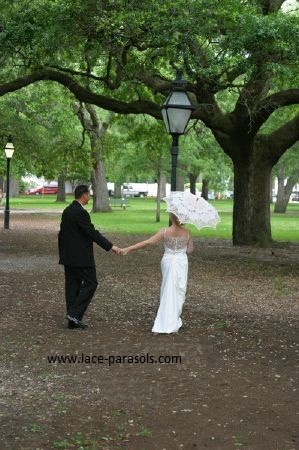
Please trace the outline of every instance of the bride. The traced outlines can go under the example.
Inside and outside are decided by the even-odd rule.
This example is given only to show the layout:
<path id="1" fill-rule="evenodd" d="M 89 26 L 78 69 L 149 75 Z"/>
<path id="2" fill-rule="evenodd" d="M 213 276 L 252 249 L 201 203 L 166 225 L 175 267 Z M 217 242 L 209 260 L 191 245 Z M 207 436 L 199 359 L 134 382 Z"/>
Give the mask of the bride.
<path id="1" fill-rule="evenodd" d="M 150 238 L 123 249 L 121 254 L 125 255 L 131 252 L 157 243 L 164 240 L 164 254 L 161 261 L 162 281 L 160 293 L 160 303 L 156 318 L 152 330 L 155 333 L 176 333 L 182 325 L 181 315 L 186 293 L 188 270 L 188 262 L 187 253 L 193 252 L 193 242 L 190 232 L 185 229 L 174 214 L 170 214 L 171 224 L 168 228 L 162 229 Z"/>

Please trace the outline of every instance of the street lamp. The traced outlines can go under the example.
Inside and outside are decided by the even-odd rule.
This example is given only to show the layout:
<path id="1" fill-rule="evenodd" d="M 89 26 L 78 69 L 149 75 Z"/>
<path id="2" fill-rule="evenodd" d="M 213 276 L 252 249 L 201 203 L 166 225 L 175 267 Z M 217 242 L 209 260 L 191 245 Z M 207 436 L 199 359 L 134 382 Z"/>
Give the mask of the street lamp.
<path id="1" fill-rule="evenodd" d="M 191 101 L 186 91 L 186 81 L 182 79 L 182 72 L 177 70 L 176 80 L 173 81 L 173 88 L 162 107 L 162 115 L 167 132 L 172 135 L 172 145 L 171 149 L 172 161 L 171 184 L 171 191 L 176 191 L 176 172 L 178 152 L 179 147 L 178 146 L 179 136 L 184 134 L 193 110 L 195 109 L 192 105 Z"/>
<path id="2" fill-rule="evenodd" d="M 6 192 L 6 203 L 4 213 L 4 228 L 9 229 L 9 217 L 10 213 L 9 204 L 9 196 L 10 176 L 9 178 L 10 172 L 10 161 L 13 155 L 14 151 L 14 146 L 12 142 L 12 136 L 8 136 L 8 141 L 5 147 L 5 152 L 7 160 L 7 171 Z"/>

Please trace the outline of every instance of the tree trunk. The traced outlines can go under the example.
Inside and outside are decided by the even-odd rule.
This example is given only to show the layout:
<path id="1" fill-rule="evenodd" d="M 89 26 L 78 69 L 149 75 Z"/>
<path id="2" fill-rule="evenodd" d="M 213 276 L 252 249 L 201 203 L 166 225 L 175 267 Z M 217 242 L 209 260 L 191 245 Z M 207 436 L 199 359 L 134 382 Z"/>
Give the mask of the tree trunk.
<path id="1" fill-rule="evenodd" d="M 270 188 L 269 192 L 270 198 L 270 202 L 272 205 L 273 201 L 273 197 L 274 181 L 274 176 L 271 172 L 270 181 Z"/>
<path id="2" fill-rule="evenodd" d="M 166 176 L 165 174 L 161 174 L 160 177 L 160 199 L 164 199 L 162 198 L 166 197 Z"/>
<path id="3" fill-rule="evenodd" d="M 109 195 L 107 187 L 107 182 L 105 174 L 104 162 L 100 159 L 93 162 L 92 178 L 93 196 L 93 205 L 92 212 L 107 212 L 111 210 L 109 199 Z"/>
<path id="4" fill-rule="evenodd" d="M 286 185 L 284 184 L 286 176 L 285 173 L 285 168 L 283 164 L 281 164 L 278 173 L 277 177 L 278 181 L 278 187 L 277 198 L 274 209 L 274 213 L 285 213 L 286 211 L 294 185 L 298 182 L 298 173 L 294 173 L 288 177 Z"/>
<path id="5" fill-rule="evenodd" d="M 56 202 L 64 202 L 66 201 L 65 184 L 65 174 L 63 171 L 58 177 L 58 190 L 57 195 Z"/>
<path id="6" fill-rule="evenodd" d="M 234 161 L 235 176 L 234 179 L 234 197 L 233 220 L 233 241 L 234 245 L 257 245 L 263 247 L 269 246 L 272 242 L 270 222 L 270 212 L 269 191 L 272 166 L 270 161 L 262 161 L 257 158 L 249 157 L 245 154 L 245 158 L 240 158 Z"/>
<path id="7" fill-rule="evenodd" d="M 196 175 L 189 173 L 190 188 L 190 192 L 193 194 L 196 194 L 196 182 L 198 175 Z"/>
<path id="8" fill-rule="evenodd" d="M 201 197 L 202 197 L 206 200 L 208 200 L 208 190 L 209 180 L 207 179 L 203 179 L 202 182 L 202 190 Z"/>
<path id="9" fill-rule="evenodd" d="M 84 130 L 86 131 L 89 137 L 91 146 L 92 172 L 93 207 L 92 212 L 107 212 L 111 210 L 110 206 L 108 189 L 104 166 L 103 149 L 103 138 L 105 135 L 109 126 L 110 115 L 108 115 L 105 120 L 102 121 L 101 126 L 99 122 L 96 109 L 94 105 L 88 104 L 76 103 L 76 112 Z"/>
<path id="10" fill-rule="evenodd" d="M 156 222 L 160 223 L 161 199 L 161 179 L 162 177 L 160 171 L 158 171 L 157 178 L 157 189 L 156 206 Z"/>
<path id="11" fill-rule="evenodd" d="M 177 176 L 176 183 L 176 190 L 179 191 L 184 191 L 184 177 L 182 175 L 178 174 Z"/>
<path id="12" fill-rule="evenodd" d="M 5 184 L 4 177 L 2 176 L 0 176 L 0 188 L 3 193 L 5 188 Z"/>
<path id="13" fill-rule="evenodd" d="M 114 197 L 117 198 L 121 198 L 121 183 L 119 183 L 115 182 L 114 187 Z"/>
<path id="14" fill-rule="evenodd" d="M 275 213 L 285 213 L 287 208 L 288 200 L 289 202 L 289 197 L 286 196 L 285 191 L 285 187 L 284 182 L 286 177 L 285 176 L 285 169 L 283 164 L 281 163 L 279 167 L 278 173 L 277 175 L 278 185 L 277 196 L 275 205 L 274 210 Z"/>
<path id="15" fill-rule="evenodd" d="M 15 179 L 16 178 L 11 177 L 10 182 L 10 198 L 17 197 L 19 196 L 19 180 Z"/>
<path id="16" fill-rule="evenodd" d="M 19 195 L 19 181 L 12 177 L 10 177 L 9 190 L 9 197 L 11 198 L 20 196 Z M 4 196 L 6 196 L 7 188 L 7 180 L 4 180 L 3 185 L 4 188 L 2 190 L 2 185 L 0 185 L 0 205 L 1 203 L 1 199 L 3 204 L 4 200 Z"/>

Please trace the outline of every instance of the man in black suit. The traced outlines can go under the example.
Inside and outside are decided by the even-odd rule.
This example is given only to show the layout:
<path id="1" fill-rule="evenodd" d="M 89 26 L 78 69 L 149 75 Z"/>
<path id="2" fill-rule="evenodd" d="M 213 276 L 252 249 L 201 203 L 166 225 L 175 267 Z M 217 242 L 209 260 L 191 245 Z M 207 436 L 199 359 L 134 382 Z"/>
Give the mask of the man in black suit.
<path id="1" fill-rule="evenodd" d="M 65 292 L 68 324 L 68 328 L 72 329 L 77 328 L 83 329 L 88 326 L 82 321 L 83 316 L 94 294 L 98 284 L 96 274 L 95 263 L 93 249 L 93 241 L 107 251 L 111 250 L 116 253 L 120 254 L 121 250 L 104 237 L 94 226 L 91 222 L 90 216 L 83 206 L 89 202 L 90 194 L 88 187 L 84 185 L 78 185 L 75 190 L 75 199 L 63 212 L 58 239 L 59 253 L 59 263 L 64 265 L 65 273 Z"/>

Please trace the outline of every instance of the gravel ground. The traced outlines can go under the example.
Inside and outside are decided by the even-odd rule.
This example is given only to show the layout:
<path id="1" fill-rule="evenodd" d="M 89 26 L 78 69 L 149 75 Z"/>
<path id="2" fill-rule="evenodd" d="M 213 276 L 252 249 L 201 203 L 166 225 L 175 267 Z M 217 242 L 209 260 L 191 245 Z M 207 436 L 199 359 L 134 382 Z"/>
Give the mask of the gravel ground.
<path id="1" fill-rule="evenodd" d="M 11 230 L 0 230 L 0 274 L 2 323 L 0 332 L 1 346 L 0 411 L 1 449 L 28 450 L 61 448 L 68 449 L 102 449 L 159 450 L 194 449 L 229 450 L 241 447 L 251 450 L 298 450 L 298 288 L 299 244 L 270 249 L 237 248 L 226 241 L 195 239 L 195 251 L 190 258 L 188 291 L 183 314 L 183 326 L 178 334 L 153 336 L 150 331 L 159 301 L 161 246 L 120 257 L 95 248 L 99 287 L 85 317 L 90 326 L 87 331 L 67 330 L 64 315 L 63 269 L 57 263 L 57 235 L 60 216 L 53 214 L 19 213 L 11 216 Z M 103 355 L 110 358 L 110 364 L 92 364 L 86 359 L 81 363 L 48 363 L 50 355 L 82 355 L 82 351 L 87 357 Z M 179 356 L 174 364 L 120 361 L 123 355 L 157 359 L 160 355 Z M 124 246 L 141 238 L 133 236 L 107 235 L 116 245 Z"/>

